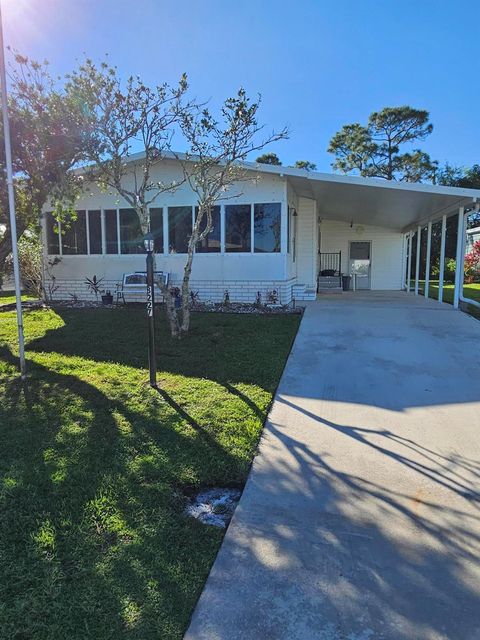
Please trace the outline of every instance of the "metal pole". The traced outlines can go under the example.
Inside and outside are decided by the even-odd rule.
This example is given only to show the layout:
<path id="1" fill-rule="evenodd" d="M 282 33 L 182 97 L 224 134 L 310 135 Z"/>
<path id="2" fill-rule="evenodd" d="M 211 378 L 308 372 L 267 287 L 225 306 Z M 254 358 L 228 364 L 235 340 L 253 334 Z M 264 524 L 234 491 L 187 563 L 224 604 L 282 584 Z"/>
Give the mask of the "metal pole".
<path id="1" fill-rule="evenodd" d="M 407 275 L 407 292 L 410 292 L 411 288 L 411 279 L 412 253 L 413 237 L 413 233 L 411 230 L 408 235 L 408 252 Z"/>
<path id="2" fill-rule="evenodd" d="M 16 303 L 20 371 L 22 380 L 26 378 L 26 367 L 24 347 L 24 337 L 21 298 L 20 271 L 18 258 L 17 237 L 14 192 L 12 160 L 11 155 L 11 147 L 10 132 L 8 114 L 8 106 L 5 63 L 2 16 L 1 11 L 1 0 L 0 1 L 0 66 L 1 98 L 5 148 L 8 200 L 9 202 L 9 212 L 12 246 L 12 250 Z"/>
<path id="3" fill-rule="evenodd" d="M 445 259 L 446 237 L 446 228 L 447 216 L 443 215 L 442 219 L 441 238 L 440 258 L 439 267 L 439 280 L 438 301 L 443 303 L 444 272 L 445 268 Z"/>
<path id="4" fill-rule="evenodd" d="M 154 286 L 154 264 L 153 251 L 147 251 L 146 263 L 147 277 L 147 309 L 149 332 L 149 345 L 148 349 L 149 357 L 149 382 L 151 387 L 157 387 L 156 372 L 155 338 L 154 336 L 155 330 L 154 305 L 155 301 Z"/>
<path id="5" fill-rule="evenodd" d="M 424 291 L 424 295 L 427 299 L 429 295 L 430 268 L 431 254 L 431 245 L 432 227 L 432 223 L 430 220 L 428 223 L 427 239 L 426 262 L 425 282 Z"/>
<path id="6" fill-rule="evenodd" d="M 416 255 L 416 259 L 415 280 L 415 295 L 419 295 L 419 278 L 420 262 L 421 240 L 421 228 L 419 225 L 417 228 Z"/>
<path id="7" fill-rule="evenodd" d="M 465 214 L 464 207 L 460 207 L 459 212 L 457 232 L 456 262 L 454 299 L 453 306 L 458 309 L 460 297 L 463 291 L 465 246 Z"/>

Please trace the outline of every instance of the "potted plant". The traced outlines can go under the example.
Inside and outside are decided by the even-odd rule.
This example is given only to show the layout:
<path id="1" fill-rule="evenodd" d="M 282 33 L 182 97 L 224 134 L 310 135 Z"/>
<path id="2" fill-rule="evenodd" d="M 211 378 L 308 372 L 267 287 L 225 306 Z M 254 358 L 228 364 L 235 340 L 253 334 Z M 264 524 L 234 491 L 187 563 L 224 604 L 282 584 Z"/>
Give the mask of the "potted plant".
<path id="1" fill-rule="evenodd" d="M 113 303 L 113 296 L 110 290 L 106 290 L 101 296 L 102 302 L 105 305 L 112 305 Z"/>

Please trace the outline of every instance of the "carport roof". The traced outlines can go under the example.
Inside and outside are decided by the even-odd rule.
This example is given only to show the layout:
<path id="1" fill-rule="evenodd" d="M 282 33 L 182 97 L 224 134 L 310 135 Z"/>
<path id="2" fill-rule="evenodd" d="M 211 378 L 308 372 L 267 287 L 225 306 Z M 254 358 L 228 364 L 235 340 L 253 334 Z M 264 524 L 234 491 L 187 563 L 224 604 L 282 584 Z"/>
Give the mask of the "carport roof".
<path id="1" fill-rule="evenodd" d="M 365 224 L 370 224 L 405 231 L 419 224 L 440 218 L 444 214 L 450 215 L 458 212 L 459 207 L 463 206 L 467 207 L 480 200 L 480 190 L 415 183 L 407 183 L 306 171 L 292 168 L 247 163 L 254 169 L 263 173 L 274 173 L 286 177 L 298 196 L 316 199 L 318 215 L 322 218 Z"/>

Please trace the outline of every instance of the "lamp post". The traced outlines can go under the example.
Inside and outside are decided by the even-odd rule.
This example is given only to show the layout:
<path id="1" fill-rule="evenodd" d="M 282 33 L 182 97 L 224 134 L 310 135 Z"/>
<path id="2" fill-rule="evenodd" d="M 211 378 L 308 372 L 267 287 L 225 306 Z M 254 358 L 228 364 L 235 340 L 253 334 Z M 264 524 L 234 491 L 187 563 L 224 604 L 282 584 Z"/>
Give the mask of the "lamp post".
<path id="1" fill-rule="evenodd" d="M 6 78 L 4 48 L 2 19 L 0 6 L 0 67 L 1 99 L 3 122 L 7 184 L 10 226 L 12 242 L 12 253 L 14 273 L 18 337 L 20 370 L 21 378 L 25 380 L 26 374 L 26 365 L 24 347 L 23 317 L 22 313 L 20 272 L 18 256 L 16 222 L 13 174 L 9 123 Z"/>
<path id="2" fill-rule="evenodd" d="M 144 238 L 144 245 L 147 253 L 146 262 L 147 297 L 147 311 L 149 331 L 149 345 L 148 349 L 149 357 L 149 382 L 151 387 L 157 387 L 156 374 L 155 338 L 154 334 L 155 332 L 154 307 L 155 300 L 154 289 L 154 260 L 153 256 L 154 246 L 154 239 L 152 233 L 147 233 Z"/>

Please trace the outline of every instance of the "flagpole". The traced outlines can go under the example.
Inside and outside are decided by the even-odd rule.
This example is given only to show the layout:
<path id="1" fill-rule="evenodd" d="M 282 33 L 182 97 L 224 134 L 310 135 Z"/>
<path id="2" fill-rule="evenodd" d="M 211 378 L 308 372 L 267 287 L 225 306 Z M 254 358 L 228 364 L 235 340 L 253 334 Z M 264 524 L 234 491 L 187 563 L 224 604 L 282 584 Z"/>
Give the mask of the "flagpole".
<path id="1" fill-rule="evenodd" d="M 7 183 L 11 235 L 12 243 L 12 251 L 14 274 L 17 319 L 19 354 L 21 379 L 25 379 L 26 375 L 26 367 L 24 347 L 23 316 L 22 311 L 21 296 L 20 273 L 18 255 L 16 223 L 14 192 L 10 133 L 8 113 L 7 87 L 6 82 L 5 57 L 3 33 L 3 26 L 0 0 L 0 68 L 1 98 L 5 148 Z"/>

